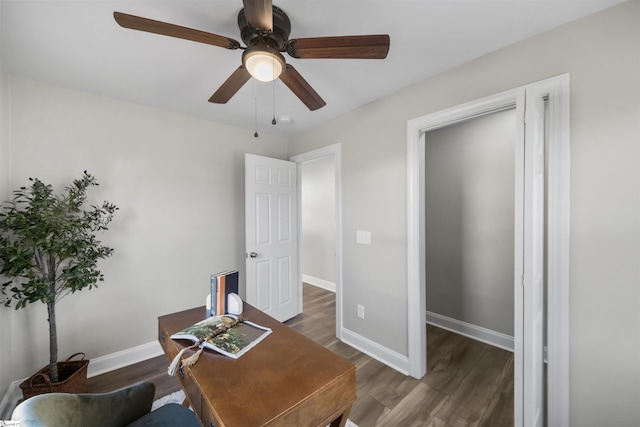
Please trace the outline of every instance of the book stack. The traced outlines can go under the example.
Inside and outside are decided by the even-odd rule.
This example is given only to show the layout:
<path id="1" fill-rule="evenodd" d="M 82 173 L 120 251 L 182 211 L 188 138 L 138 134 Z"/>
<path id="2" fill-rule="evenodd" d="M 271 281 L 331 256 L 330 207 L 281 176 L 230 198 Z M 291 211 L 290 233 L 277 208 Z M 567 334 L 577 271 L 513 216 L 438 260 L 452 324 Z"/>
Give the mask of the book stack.
<path id="1" fill-rule="evenodd" d="M 239 272 L 236 270 L 230 271 L 229 270 L 218 273 L 211 276 L 210 290 L 211 300 L 211 316 L 220 316 L 227 313 L 228 295 L 232 293 L 238 294 Z"/>

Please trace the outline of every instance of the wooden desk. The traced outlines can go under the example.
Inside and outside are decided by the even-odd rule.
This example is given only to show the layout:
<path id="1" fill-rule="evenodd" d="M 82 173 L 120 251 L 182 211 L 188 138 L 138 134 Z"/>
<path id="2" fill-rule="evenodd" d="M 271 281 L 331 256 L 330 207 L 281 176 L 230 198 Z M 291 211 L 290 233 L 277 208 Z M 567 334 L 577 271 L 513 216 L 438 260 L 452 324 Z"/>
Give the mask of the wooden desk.
<path id="1" fill-rule="evenodd" d="M 245 303 L 242 316 L 249 320 L 272 329 L 273 333 L 236 361 L 205 348 L 196 365 L 182 369 L 176 375 L 203 427 L 252 427 L 265 426 L 326 427 L 329 423 L 333 427 L 344 426 L 356 396 L 355 365 L 249 305 Z M 206 312 L 204 306 L 164 316 L 158 318 L 160 343 L 170 362 L 182 348 L 189 346 L 189 342 L 169 339 L 172 334 L 205 318 Z M 193 350 L 188 350 L 183 357 L 193 354 Z"/>

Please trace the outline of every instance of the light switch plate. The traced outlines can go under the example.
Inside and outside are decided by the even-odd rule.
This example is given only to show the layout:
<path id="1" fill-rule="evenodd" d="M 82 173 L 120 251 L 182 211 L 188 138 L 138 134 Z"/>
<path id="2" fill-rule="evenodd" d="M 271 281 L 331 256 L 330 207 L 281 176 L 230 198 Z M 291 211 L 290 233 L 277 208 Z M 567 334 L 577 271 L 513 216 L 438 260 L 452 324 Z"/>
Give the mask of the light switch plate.
<path id="1" fill-rule="evenodd" d="M 356 242 L 362 244 L 371 244 L 371 232 L 367 231 L 359 231 L 359 229 L 356 233 Z"/>

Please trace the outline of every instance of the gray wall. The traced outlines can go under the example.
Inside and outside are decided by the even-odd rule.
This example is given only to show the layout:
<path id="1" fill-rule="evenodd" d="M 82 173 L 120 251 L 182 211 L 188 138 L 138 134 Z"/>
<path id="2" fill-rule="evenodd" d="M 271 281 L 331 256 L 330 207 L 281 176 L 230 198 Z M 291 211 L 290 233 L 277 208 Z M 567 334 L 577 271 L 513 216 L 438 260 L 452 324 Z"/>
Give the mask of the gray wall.
<path id="1" fill-rule="evenodd" d="M 115 249 L 115 255 L 99 264 L 105 278 L 98 288 L 71 295 L 58 303 L 58 333 L 60 357 L 84 350 L 90 359 L 157 341 L 157 316 L 204 304 L 211 274 L 225 269 L 244 270 L 244 152 L 285 159 L 287 141 L 265 135 L 255 140 L 251 132 L 213 123 L 9 76 L 9 135 L 11 158 L 11 188 L 28 184 L 28 177 L 37 177 L 61 189 L 86 169 L 97 177 L 101 185 L 91 195 L 96 201 L 109 200 L 120 207 L 109 231 L 98 238 Z M 46 307 L 37 302 L 18 312 L 0 307 L 1 316 L 11 318 L 0 323 L 0 336 L 11 336 L 1 346 L 0 378 L 15 380 L 26 377 L 48 362 Z M 244 274 L 241 274 L 240 292 L 244 296 Z"/>
<path id="2" fill-rule="evenodd" d="M 302 196 L 301 205 L 302 212 L 301 259 L 301 270 L 303 275 L 307 275 L 335 285 L 335 170 L 333 156 L 305 163 L 301 166 L 302 186 L 301 192 Z"/>
<path id="3" fill-rule="evenodd" d="M 9 168 L 9 134 L 8 129 L 9 115 L 8 76 L 2 67 L 0 67 L 0 200 L 5 200 L 10 196 L 9 181 L 10 177 Z M 0 306 L 0 336 L 0 340 L 3 344 L 0 348 L 0 359 L 2 362 L 0 368 L 0 396 L 4 396 L 11 381 L 15 379 L 12 375 L 11 365 L 5 362 L 11 360 L 11 344 L 12 316 L 10 311 Z"/>
<path id="4" fill-rule="evenodd" d="M 514 109 L 488 115 L 427 133 L 425 150 L 426 206 L 426 301 L 427 311 L 508 335 L 513 336 L 514 318 L 514 199 L 516 120 Z"/>
<path id="5" fill-rule="evenodd" d="M 155 340 L 156 315 L 201 304 L 210 272 L 242 263 L 244 250 L 242 155 L 244 151 L 281 158 L 342 142 L 344 289 L 344 327 L 401 354 L 407 355 L 406 314 L 407 301 L 406 120 L 566 72 L 571 73 L 571 170 L 570 373 L 572 426 L 586 427 L 608 425 L 633 426 L 640 420 L 640 265 L 640 125 L 640 2 L 634 0 L 506 47 L 334 119 L 327 124 L 290 139 L 286 153 L 285 141 L 263 137 L 255 141 L 248 132 L 10 77 L 9 132 L 12 186 L 23 184 L 28 176 L 38 176 L 60 186 L 87 168 L 103 182 L 96 197 L 110 199 L 123 207 L 105 240 L 117 247 L 115 256 L 103 264 L 106 281 L 99 289 L 72 296 L 61 311 L 62 351 L 86 350 L 92 358 Z M 5 311 L 0 316 L 0 337 L 10 335 L 10 348 L 1 347 L 0 378 L 22 378 L 47 361 L 42 330 L 47 323 L 39 305 L 21 312 Z M 356 229 L 372 231 L 372 245 L 355 244 Z M 355 307 L 360 303 L 367 306 L 366 322 L 357 318 Z M 80 321 L 87 322 L 88 333 L 74 328 Z M 121 313 L 139 313 L 135 323 Z"/>
<path id="6" fill-rule="evenodd" d="M 570 401 L 572 426 L 579 427 L 611 425 L 632 426 L 640 422 L 640 278 L 640 121 L 640 2 L 634 0 L 611 8 L 503 48 L 357 109 L 292 139 L 289 145 L 290 155 L 302 153 L 338 142 L 342 143 L 344 290 L 344 327 L 401 354 L 407 355 L 406 313 L 407 305 L 407 140 L 406 129 L 408 120 L 563 73 L 571 73 L 571 105 L 570 332 Z M 356 230 L 372 231 L 372 244 L 365 248 L 355 243 Z M 356 317 L 356 304 L 368 304 L 366 322 Z M 399 314 L 397 321 L 389 322 L 389 313 Z"/>

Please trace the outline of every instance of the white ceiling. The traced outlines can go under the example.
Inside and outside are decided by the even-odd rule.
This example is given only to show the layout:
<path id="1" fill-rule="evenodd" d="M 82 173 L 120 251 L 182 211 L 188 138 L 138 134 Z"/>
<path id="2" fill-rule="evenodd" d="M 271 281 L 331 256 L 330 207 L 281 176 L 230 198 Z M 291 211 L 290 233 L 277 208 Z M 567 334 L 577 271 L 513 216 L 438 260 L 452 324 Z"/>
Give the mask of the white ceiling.
<path id="1" fill-rule="evenodd" d="M 260 132 L 286 136 L 308 129 L 367 103 L 489 52 L 618 3 L 623 0 L 274 0 L 288 15 L 292 23 L 290 38 L 387 33 L 391 40 L 389 56 L 384 60 L 300 59 L 284 56 L 314 88 L 328 105 L 312 113 L 278 80 L 275 84 L 250 81 L 224 106 L 206 101 L 241 63 L 241 52 L 183 40 L 120 28 L 113 19 L 113 10 L 215 33 L 241 41 L 236 17 L 242 6 L 242 0 L 101 1 L 0 0 L 0 61 L 8 73 L 56 85 L 226 124 L 253 131 L 257 123 Z M 290 123 L 270 124 L 275 110 L 276 117 L 290 117 Z"/>

